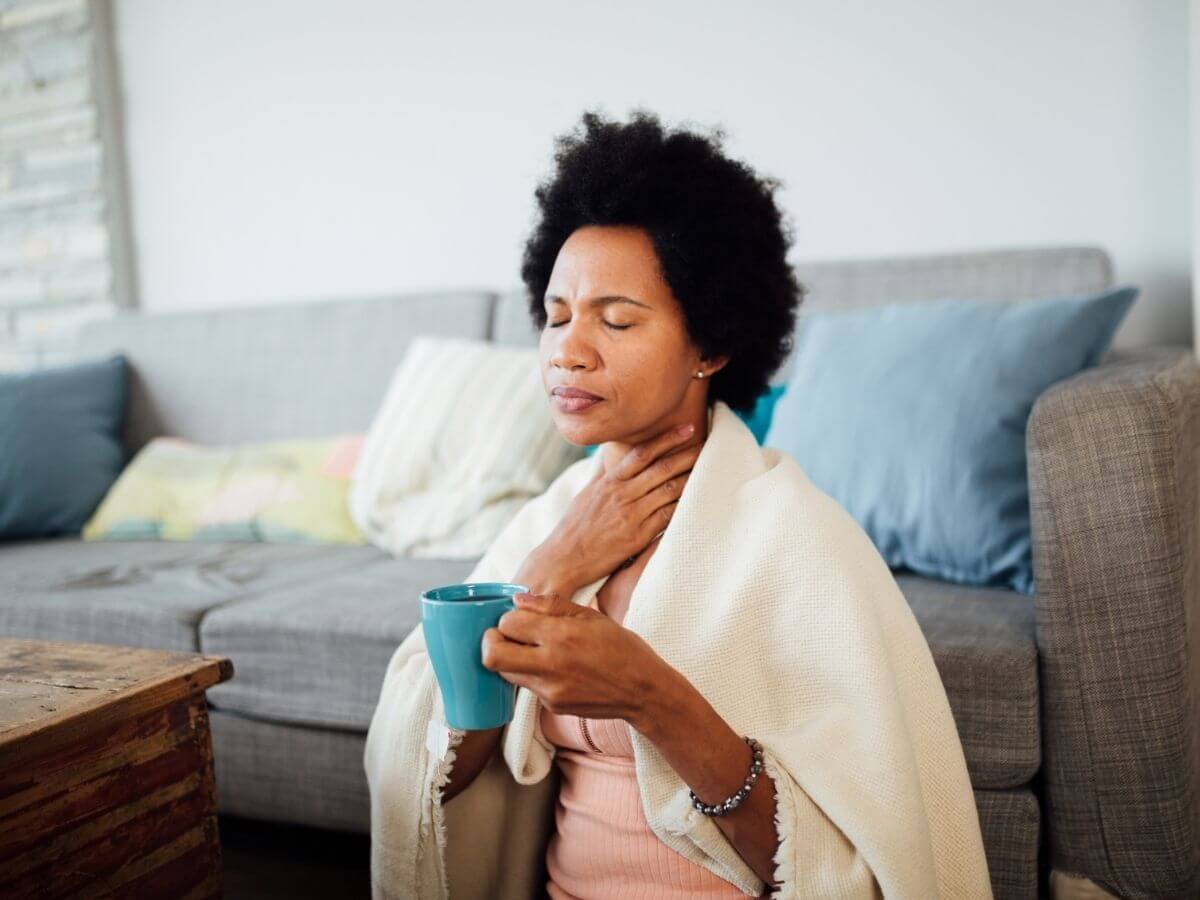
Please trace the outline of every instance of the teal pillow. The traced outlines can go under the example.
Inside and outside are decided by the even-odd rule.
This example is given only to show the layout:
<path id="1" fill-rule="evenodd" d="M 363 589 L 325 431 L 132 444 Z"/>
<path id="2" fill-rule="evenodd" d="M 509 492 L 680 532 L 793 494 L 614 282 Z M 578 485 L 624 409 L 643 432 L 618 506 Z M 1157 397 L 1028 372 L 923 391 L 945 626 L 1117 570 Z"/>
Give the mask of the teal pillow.
<path id="1" fill-rule="evenodd" d="M 120 473 L 125 461 L 120 431 L 127 393 L 126 357 L 119 355 L 103 360 L 0 375 L 0 539 L 28 539 L 78 533 Z"/>
<path id="2" fill-rule="evenodd" d="M 787 388 L 787 383 L 773 384 L 757 398 L 755 405 L 749 412 L 734 411 L 750 429 L 759 445 L 763 443 L 771 423 L 773 411 L 779 398 Z M 588 445 L 585 455 L 589 456 L 597 449 L 599 445 Z"/>
<path id="3" fill-rule="evenodd" d="M 787 390 L 787 383 L 783 383 L 770 385 L 766 391 L 759 395 L 753 408 L 748 414 L 734 410 L 750 429 L 758 443 L 762 446 L 771 424 L 774 410 L 780 397 Z"/>
<path id="4" fill-rule="evenodd" d="M 1035 593 L 1025 449 L 1026 424 L 1037 397 L 1051 385 L 1097 363 L 1139 292 L 1134 286 L 1094 294 L 1013 302 L 957 300 L 897 304 L 848 312 L 810 313 L 800 321 L 788 391 L 777 406 L 765 443 L 792 454 L 814 484 L 842 505 L 870 536 L 889 566 L 957 583 L 1008 587 L 1026 594 Z"/>

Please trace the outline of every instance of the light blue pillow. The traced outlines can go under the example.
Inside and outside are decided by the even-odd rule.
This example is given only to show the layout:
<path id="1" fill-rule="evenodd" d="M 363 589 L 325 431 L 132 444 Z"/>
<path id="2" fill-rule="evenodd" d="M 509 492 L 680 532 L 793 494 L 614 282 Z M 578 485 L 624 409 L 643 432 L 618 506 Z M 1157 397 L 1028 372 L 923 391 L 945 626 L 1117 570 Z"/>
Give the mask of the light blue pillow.
<path id="1" fill-rule="evenodd" d="M 889 565 L 951 582 L 1008 587 L 1029 595 L 1034 593 L 1025 446 L 1026 424 L 1037 397 L 1050 386 L 1096 363 L 1140 291 L 1127 286 L 1095 294 L 1012 302 L 953 300 L 897 304 L 848 312 L 813 313 L 801 318 L 787 392 L 777 406 L 765 443 L 791 453 L 814 484 L 841 504 L 862 526 Z"/>
<path id="2" fill-rule="evenodd" d="M 764 441 L 772 419 L 773 411 L 779 398 L 787 388 L 787 383 L 770 385 L 757 399 L 754 408 L 746 413 L 734 410 L 755 436 L 756 441 L 761 445 Z M 599 445 L 588 445 L 585 456 L 590 456 L 598 449 Z"/>
<path id="3" fill-rule="evenodd" d="M 0 375 L 0 539 L 26 539 L 78 533 L 120 473 L 125 462 L 120 432 L 127 394 L 126 358 L 120 354 L 103 360 Z"/>

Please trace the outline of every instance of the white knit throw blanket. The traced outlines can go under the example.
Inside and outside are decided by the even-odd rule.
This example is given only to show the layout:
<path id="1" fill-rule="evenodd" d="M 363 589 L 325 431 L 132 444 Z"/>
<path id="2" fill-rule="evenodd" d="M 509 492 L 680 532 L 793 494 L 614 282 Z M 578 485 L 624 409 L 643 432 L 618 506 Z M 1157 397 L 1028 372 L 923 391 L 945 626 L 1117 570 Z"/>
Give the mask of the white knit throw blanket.
<path id="1" fill-rule="evenodd" d="M 623 624 L 646 640 L 666 662 L 682 673 L 737 733 L 757 737 L 777 793 L 776 897 L 991 898 L 992 894 L 978 815 L 956 726 L 927 642 L 893 576 L 865 532 L 842 507 L 811 483 L 793 456 L 762 446 L 728 405 L 717 400 L 709 411 L 710 431 L 667 529 L 636 585 Z M 521 898 L 542 895 L 545 842 L 552 832 L 558 777 L 552 761 L 556 749 L 540 732 L 538 696 L 522 686 L 499 753 L 465 791 L 443 807 L 440 795 L 463 732 L 445 729 L 442 702 L 418 625 L 393 654 L 370 728 L 364 760 L 371 792 L 372 876 L 374 898 Z M 766 887 L 712 820 L 692 807 L 686 785 L 647 738 L 631 730 L 637 780 L 648 825 L 665 844 L 756 897 Z M 550 536 L 572 499 L 600 466 L 600 452 L 574 463 L 512 518 L 466 581 L 511 581 L 528 553 Z M 572 602 L 588 604 L 608 576 L 576 591 Z"/>

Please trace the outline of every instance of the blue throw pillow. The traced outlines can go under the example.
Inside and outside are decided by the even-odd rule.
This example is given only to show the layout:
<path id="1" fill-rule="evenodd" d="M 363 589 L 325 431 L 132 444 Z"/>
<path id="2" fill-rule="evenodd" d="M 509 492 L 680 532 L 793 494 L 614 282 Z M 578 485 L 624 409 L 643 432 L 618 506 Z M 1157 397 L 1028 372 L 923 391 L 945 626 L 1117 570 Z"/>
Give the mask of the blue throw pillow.
<path id="1" fill-rule="evenodd" d="M 763 444 L 772 422 L 774 410 L 780 397 L 787 389 L 787 383 L 772 384 L 759 396 L 753 409 L 747 414 L 734 410 L 750 429 L 759 445 Z"/>
<path id="2" fill-rule="evenodd" d="M 763 443 L 771 423 L 773 411 L 779 398 L 787 388 L 787 383 L 770 385 L 757 399 L 755 405 L 749 412 L 734 411 L 749 428 L 760 445 Z M 591 456 L 600 445 L 588 445 L 585 456 Z"/>
<path id="3" fill-rule="evenodd" d="M 868 534 L 889 566 L 959 583 L 1009 587 L 1028 595 L 1034 592 L 1025 445 L 1026 423 L 1038 396 L 1050 386 L 1096 363 L 1139 292 L 1134 286 L 1094 294 L 1014 302 L 958 300 L 897 304 L 863 310 L 809 314 L 798 329 L 788 393 L 778 403 L 765 443 L 791 453 L 814 484 L 842 505 Z"/>
<path id="4" fill-rule="evenodd" d="M 125 461 L 120 432 L 127 394 L 126 358 L 119 355 L 107 359 L 25 372 L 0 374 L 0 539 L 26 539 L 78 533 L 122 470 Z"/>

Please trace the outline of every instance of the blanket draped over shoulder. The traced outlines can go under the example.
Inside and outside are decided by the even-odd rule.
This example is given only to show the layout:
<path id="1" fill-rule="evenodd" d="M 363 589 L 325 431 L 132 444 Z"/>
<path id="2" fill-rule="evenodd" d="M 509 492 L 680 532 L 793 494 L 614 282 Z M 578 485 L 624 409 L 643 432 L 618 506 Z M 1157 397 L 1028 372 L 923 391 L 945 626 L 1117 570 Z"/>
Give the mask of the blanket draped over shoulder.
<path id="1" fill-rule="evenodd" d="M 992 894 L 976 805 L 954 719 L 928 644 L 889 568 L 862 528 L 839 504 L 815 486 L 790 454 L 760 445 L 733 409 L 718 399 L 709 409 L 709 433 L 664 535 L 635 586 L 623 623 L 687 678 L 737 733 L 757 737 L 764 749 L 764 770 L 776 787 L 775 897 L 991 898 Z M 556 748 L 540 732 L 538 695 L 519 686 L 514 719 L 504 728 L 500 752 L 464 791 L 443 807 L 440 796 L 464 732 L 449 728 L 419 623 L 394 652 L 370 726 L 364 759 L 371 795 L 373 895 L 378 898 L 526 898 L 543 893 L 545 844 L 553 829 L 558 777 L 553 761 Z M 665 844 L 756 897 L 766 887 L 712 820 L 692 807 L 686 785 L 643 734 L 631 731 L 636 773 L 646 822 Z M 600 452 L 572 464 L 514 515 L 465 581 L 512 581 L 528 554 L 551 535 L 573 498 L 598 470 Z M 574 592 L 571 601 L 586 605 L 603 585 L 608 575 Z"/>

